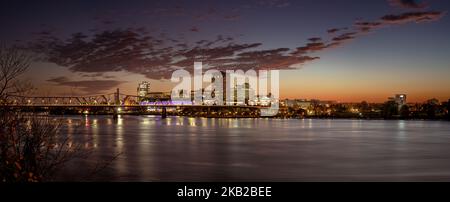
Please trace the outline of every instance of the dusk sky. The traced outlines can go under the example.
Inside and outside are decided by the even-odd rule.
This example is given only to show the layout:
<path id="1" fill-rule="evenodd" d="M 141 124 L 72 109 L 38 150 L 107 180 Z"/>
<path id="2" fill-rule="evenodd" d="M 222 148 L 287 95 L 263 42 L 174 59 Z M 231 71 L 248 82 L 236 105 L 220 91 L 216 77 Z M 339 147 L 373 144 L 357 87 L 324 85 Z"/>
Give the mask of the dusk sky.
<path id="1" fill-rule="evenodd" d="M 123 93 L 135 95 L 138 82 L 148 80 L 153 91 L 170 91 L 174 84 L 168 80 L 174 70 L 179 68 L 192 69 L 194 61 L 202 61 L 208 68 L 227 69 L 280 69 L 280 93 L 282 98 L 298 98 L 332 100 L 344 102 L 382 102 L 395 93 L 407 93 L 409 102 L 421 102 L 434 97 L 442 101 L 450 99 L 450 1 L 444 0 L 415 1 L 411 0 L 373 0 L 369 1 L 353 0 L 314 0 L 296 1 L 280 0 L 198 1 L 194 0 L 184 1 L 120 1 L 42 0 L 38 1 L 2 0 L 0 4 L 0 41 L 9 45 L 17 45 L 36 55 L 36 59 L 23 79 L 29 79 L 37 89 L 35 93 L 41 95 L 85 95 L 109 93 L 119 87 Z"/>

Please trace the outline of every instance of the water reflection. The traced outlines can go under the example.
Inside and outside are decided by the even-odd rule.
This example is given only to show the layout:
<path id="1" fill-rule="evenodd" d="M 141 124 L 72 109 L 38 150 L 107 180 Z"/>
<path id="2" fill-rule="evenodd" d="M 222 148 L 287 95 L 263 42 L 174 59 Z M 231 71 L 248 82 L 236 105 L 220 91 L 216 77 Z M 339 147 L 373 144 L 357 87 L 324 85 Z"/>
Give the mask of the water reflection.
<path id="1" fill-rule="evenodd" d="M 140 181 L 234 181 L 238 180 L 253 181 L 299 181 L 304 180 L 323 181 L 343 180 L 347 181 L 376 180 L 450 180 L 450 123 L 435 121 L 394 121 L 372 120 L 316 120 L 312 119 L 294 120 L 258 119 L 220 119 L 173 117 L 162 119 L 157 116 L 122 116 L 115 120 L 107 116 L 88 116 L 84 117 L 66 117 L 68 125 L 65 129 L 67 134 L 81 141 L 93 140 L 86 145 L 95 149 L 95 157 L 72 166 L 72 172 L 82 166 L 90 165 L 99 160 L 106 160 L 118 153 L 123 153 L 97 180 Z"/>

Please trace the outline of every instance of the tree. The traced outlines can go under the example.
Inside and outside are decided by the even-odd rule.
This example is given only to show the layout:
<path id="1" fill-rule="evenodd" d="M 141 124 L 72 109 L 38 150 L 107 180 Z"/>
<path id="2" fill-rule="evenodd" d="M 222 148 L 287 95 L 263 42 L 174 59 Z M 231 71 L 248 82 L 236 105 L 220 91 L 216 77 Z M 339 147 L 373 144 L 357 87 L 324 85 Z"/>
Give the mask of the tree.
<path id="1" fill-rule="evenodd" d="M 427 118 L 432 119 L 436 118 L 437 105 L 436 105 L 432 103 L 425 103 L 422 107 L 423 112 L 426 113 Z"/>
<path id="2" fill-rule="evenodd" d="M 64 122 L 47 116 L 43 116 L 33 113 L 23 113 L 11 109 L 6 106 L 0 106 L 0 182 L 48 181 L 54 178 L 56 172 L 62 169 L 65 163 L 76 158 L 87 158 L 92 151 L 88 149 L 83 148 L 84 142 L 78 142 L 73 139 L 61 134 L 60 129 Z M 16 47 L 12 47 L 0 46 L 0 101 L 6 101 L 8 96 L 12 94 L 19 94 L 27 92 L 31 89 L 31 85 L 19 81 L 18 77 L 24 74 L 30 65 L 31 57 Z M 110 164 L 119 154 L 118 154 L 109 161 L 96 165 L 91 172 L 88 172 L 88 176 L 92 176 Z"/>
<path id="3" fill-rule="evenodd" d="M 398 115 L 398 105 L 393 101 L 388 101 L 384 104 L 383 113 L 384 118 L 388 119 L 392 118 L 397 115 Z"/>
<path id="4" fill-rule="evenodd" d="M 22 84 L 18 81 L 18 77 L 25 73 L 29 66 L 31 61 L 31 56 L 27 54 L 23 51 L 16 47 L 8 47 L 4 45 L 0 45 L 0 101 L 4 101 L 9 94 L 14 94 L 22 92 L 28 89 L 24 88 Z"/>
<path id="5" fill-rule="evenodd" d="M 41 181 L 49 178 L 63 164 L 70 159 L 76 154 L 79 147 L 72 147 L 67 144 L 68 138 L 58 138 L 58 131 L 59 125 L 54 123 L 49 117 L 44 118 L 36 116 L 31 113 L 20 113 L 7 108 L 2 107 L 0 111 L 0 181 L 4 182 L 31 181 Z M 20 82 L 18 78 L 26 72 L 31 62 L 31 56 L 16 47 L 8 47 L 4 45 L 0 45 L 0 103 L 4 103 L 9 95 L 21 93 L 29 89 L 23 87 L 23 82 Z"/>
<path id="6" fill-rule="evenodd" d="M 403 118 L 409 118 L 410 114 L 410 111 L 408 106 L 407 105 L 403 105 L 400 109 L 400 116 Z"/>
<path id="7" fill-rule="evenodd" d="M 360 111 L 362 112 L 366 112 L 370 111 L 370 107 L 368 103 L 366 101 L 362 101 L 360 105 Z"/>
<path id="8" fill-rule="evenodd" d="M 447 119 L 450 120 L 450 99 L 449 99 L 446 106 L 447 115 Z"/>
<path id="9" fill-rule="evenodd" d="M 59 131 L 61 122 L 56 121 L 49 117 L 41 117 L 30 114 L 19 113 L 8 111 L 1 113 L 0 122 L 1 127 L 0 130 L 0 182 L 31 182 L 51 180 L 55 173 L 68 161 L 76 157 L 82 157 L 88 153 L 82 149 L 82 144 L 72 143 L 72 139 L 59 135 Z"/>

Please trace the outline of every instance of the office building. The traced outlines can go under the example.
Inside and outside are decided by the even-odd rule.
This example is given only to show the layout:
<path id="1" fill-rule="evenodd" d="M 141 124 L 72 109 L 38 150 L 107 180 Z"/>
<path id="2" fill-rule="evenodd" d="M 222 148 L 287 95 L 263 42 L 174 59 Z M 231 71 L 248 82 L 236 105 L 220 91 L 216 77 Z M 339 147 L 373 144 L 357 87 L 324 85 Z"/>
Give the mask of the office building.
<path id="1" fill-rule="evenodd" d="M 395 97 L 394 101 L 396 101 L 394 102 L 400 106 L 400 107 L 407 104 L 406 99 L 406 94 L 396 94 Z"/>
<path id="2" fill-rule="evenodd" d="M 143 101 L 143 100 L 147 99 L 150 92 L 150 83 L 146 81 L 144 81 L 138 84 L 137 93 L 138 98 L 139 96 L 139 101 Z"/>

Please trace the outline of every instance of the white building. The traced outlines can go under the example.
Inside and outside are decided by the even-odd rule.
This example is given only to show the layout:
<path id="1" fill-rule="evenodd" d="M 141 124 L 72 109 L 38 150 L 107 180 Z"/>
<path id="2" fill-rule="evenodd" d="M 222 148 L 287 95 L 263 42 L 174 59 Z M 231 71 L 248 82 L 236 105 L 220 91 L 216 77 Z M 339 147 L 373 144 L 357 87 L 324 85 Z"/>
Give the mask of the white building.
<path id="1" fill-rule="evenodd" d="M 146 81 L 144 81 L 138 84 L 137 92 L 137 96 L 139 96 L 139 100 L 141 100 L 148 97 L 148 96 L 150 92 L 150 83 Z"/>
<path id="2" fill-rule="evenodd" d="M 406 94 L 396 94 L 395 97 L 395 99 L 394 99 L 397 105 L 398 104 L 400 106 L 406 105 L 407 104 L 406 99 Z"/>

